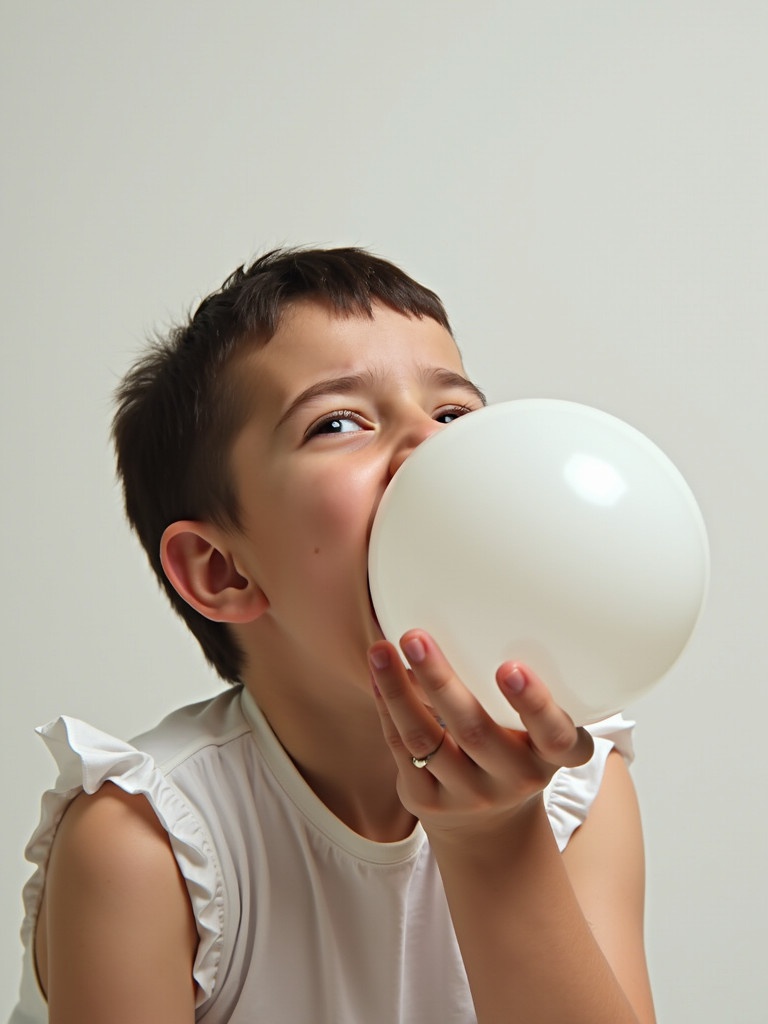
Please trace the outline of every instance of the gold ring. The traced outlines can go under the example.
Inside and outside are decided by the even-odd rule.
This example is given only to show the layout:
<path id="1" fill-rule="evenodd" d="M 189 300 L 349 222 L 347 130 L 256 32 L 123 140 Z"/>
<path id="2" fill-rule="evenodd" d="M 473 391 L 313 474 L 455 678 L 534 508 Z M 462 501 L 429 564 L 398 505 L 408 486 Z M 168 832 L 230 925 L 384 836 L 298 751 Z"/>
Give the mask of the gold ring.
<path id="1" fill-rule="evenodd" d="M 441 747 L 445 737 L 445 732 L 444 732 L 437 747 L 430 753 L 423 757 L 412 756 L 411 760 L 415 768 L 425 768 Z"/>

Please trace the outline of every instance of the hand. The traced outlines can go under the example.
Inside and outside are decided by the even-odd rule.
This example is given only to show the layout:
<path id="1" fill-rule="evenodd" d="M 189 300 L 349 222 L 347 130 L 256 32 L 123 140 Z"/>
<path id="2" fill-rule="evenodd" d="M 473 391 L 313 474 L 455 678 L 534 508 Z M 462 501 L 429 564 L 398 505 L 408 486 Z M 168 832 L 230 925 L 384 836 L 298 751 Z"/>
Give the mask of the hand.
<path id="1" fill-rule="evenodd" d="M 515 662 L 505 662 L 496 673 L 497 683 L 526 726 L 527 732 L 513 730 L 497 725 L 456 675 L 432 638 L 421 629 L 405 633 L 400 643 L 413 671 L 407 671 L 393 646 L 385 641 L 375 643 L 369 652 L 378 708 L 386 740 L 399 767 L 398 794 L 404 806 L 420 819 L 427 832 L 457 836 L 509 825 L 511 819 L 541 793 L 559 767 L 580 765 L 590 759 L 594 748 L 591 735 L 577 726 L 554 701 L 545 685 L 528 669 Z M 413 758 L 429 758 L 425 768 L 415 767 Z"/>

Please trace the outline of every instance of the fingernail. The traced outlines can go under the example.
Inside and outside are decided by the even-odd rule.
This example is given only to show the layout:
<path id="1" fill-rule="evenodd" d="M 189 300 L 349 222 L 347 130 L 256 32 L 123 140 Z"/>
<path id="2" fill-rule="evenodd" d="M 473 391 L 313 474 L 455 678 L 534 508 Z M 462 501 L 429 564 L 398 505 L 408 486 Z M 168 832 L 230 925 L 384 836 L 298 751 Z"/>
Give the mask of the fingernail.
<path id="1" fill-rule="evenodd" d="M 524 674 L 518 667 L 514 667 L 508 674 L 503 677 L 502 682 L 505 689 L 513 695 L 517 695 L 521 693 L 526 684 L 526 679 Z"/>
<path id="2" fill-rule="evenodd" d="M 411 664 L 412 665 L 421 663 L 426 658 L 426 648 L 422 640 L 416 636 L 401 644 L 403 651 Z"/>
<path id="3" fill-rule="evenodd" d="M 383 648 L 377 648 L 370 652 L 370 660 L 372 665 L 377 669 L 382 670 L 388 667 L 390 659 L 387 650 Z"/>

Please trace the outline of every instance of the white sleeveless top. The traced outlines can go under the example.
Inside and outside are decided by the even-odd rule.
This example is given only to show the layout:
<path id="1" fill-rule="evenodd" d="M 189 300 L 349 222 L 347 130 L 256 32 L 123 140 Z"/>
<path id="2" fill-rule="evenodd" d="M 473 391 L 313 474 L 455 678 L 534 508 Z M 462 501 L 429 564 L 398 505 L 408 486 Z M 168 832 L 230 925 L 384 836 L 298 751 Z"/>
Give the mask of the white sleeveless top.
<path id="1" fill-rule="evenodd" d="M 33 967 L 33 936 L 52 840 L 66 807 L 82 789 L 92 794 L 106 781 L 147 798 L 167 833 L 190 896 L 200 939 L 193 971 L 198 987 L 196 1020 L 208 1024 L 467 1024 L 476 1018 L 437 867 L 422 827 L 400 842 L 385 844 L 369 841 L 349 829 L 322 804 L 297 771 L 251 697 L 237 686 L 210 700 L 175 711 L 156 728 L 129 744 L 65 716 L 38 730 L 59 764 L 58 784 L 43 796 L 41 823 L 27 846 L 27 858 L 38 866 L 24 890 L 26 917 L 21 931 L 25 950 L 20 1000 L 8 1024 L 46 1024 L 49 1015 Z M 584 819 L 600 785 L 607 756 L 614 745 L 630 761 L 632 723 L 617 715 L 589 729 L 596 737 L 594 758 L 578 769 L 560 769 L 545 792 L 546 809 L 561 851 Z"/>

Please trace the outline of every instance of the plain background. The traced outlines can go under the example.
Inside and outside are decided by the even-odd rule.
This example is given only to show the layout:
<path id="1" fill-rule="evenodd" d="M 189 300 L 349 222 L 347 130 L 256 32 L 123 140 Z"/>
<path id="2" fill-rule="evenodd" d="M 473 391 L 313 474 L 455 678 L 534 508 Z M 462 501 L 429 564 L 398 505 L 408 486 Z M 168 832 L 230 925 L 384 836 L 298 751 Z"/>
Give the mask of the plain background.
<path id="1" fill-rule="evenodd" d="M 175 706 L 218 690 L 192 640 L 167 609 L 122 518 L 107 439 L 112 389 L 151 331 L 181 315 L 239 263 L 278 243 L 363 244 L 401 264 L 445 299 L 470 372 L 494 400 L 535 396 L 573 399 L 611 411 L 644 431 L 674 459 L 694 489 L 709 527 L 713 565 L 710 599 L 695 639 L 666 681 L 631 710 L 638 723 L 636 768 L 648 849 L 648 949 L 660 1021 L 756 1022 L 765 1020 L 766 884 L 765 767 L 768 563 L 766 540 L 768 200 L 768 15 L 762 2 L 564 0 L 536 2 L 237 2 L 4 0 L 0 28 L 2 92 L 2 660 L 3 756 L 0 995 L 3 1018 L 16 997 L 21 887 L 28 873 L 22 851 L 54 768 L 32 727 L 66 711 L 127 738 Z"/>

